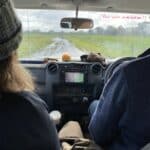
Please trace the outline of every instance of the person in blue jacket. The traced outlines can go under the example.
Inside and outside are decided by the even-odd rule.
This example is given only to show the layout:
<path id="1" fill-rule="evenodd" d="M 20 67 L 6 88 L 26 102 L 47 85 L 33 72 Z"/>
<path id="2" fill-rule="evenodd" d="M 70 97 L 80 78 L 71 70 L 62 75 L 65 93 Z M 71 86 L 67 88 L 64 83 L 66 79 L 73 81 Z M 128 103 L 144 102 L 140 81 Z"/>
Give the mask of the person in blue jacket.
<path id="1" fill-rule="evenodd" d="M 96 143 L 105 149 L 112 150 L 139 150 L 145 145 L 150 142 L 150 116 L 149 118 L 150 110 L 150 56 L 148 53 L 147 56 L 142 55 L 142 57 L 121 65 L 116 69 L 111 77 L 105 86 L 99 100 L 92 103 L 89 109 L 90 111 L 91 118 L 89 126 L 89 131 L 91 136 Z"/>
<path id="2" fill-rule="evenodd" d="M 17 50 L 20 44 L 22 37 L 22 26 L 20 21 L 17 17 L 15 13 L 14 9 L 10 0 L 0 0 L 0 149 L 3 150 L 60 150 L 60 146 L 58 138 L 56 129 L 52 121 L 49 116 L 47 106 L 45 102 L 37 96 L 34 92 L 34 86 L 31 75 L 25 70 L 19 62 L 17 56 Z"/>

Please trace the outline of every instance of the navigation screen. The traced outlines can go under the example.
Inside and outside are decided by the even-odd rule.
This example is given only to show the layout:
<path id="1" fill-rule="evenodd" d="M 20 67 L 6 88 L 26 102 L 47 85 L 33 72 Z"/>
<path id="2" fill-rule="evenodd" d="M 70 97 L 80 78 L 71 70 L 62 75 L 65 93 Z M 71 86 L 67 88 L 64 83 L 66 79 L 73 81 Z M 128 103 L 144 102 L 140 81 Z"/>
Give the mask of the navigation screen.
<path id="1" fill-rule="evenodd" d="M 79 72 L 66 72 L 65 75 L 65 82 L 70 83 L 83 83 L 84 81 L 84 74 Z"/>

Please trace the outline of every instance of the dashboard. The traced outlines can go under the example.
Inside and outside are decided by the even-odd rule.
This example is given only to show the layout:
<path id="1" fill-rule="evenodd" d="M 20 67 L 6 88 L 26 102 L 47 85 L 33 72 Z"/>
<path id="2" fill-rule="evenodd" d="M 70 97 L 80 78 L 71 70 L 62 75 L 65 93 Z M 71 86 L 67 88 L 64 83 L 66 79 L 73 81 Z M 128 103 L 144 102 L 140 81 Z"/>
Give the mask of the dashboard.
<path id="1" fill-rule="evenodd" d="M 31 73 L 32 74 L 36 84 L 36 91 L 39 96 L 46 102 L 49 108 L 49 111 L 54 110 L 58 110 L 63 113 L 76 114 L 81 115 L 85 115 L 88 113 L 88 109 L 89 105 L 94 99 L 98 99 L 102 91 L 104 82 L 104 78 L 105 68 L 100 64 L 102 63 L 95 62 L 89 63 L 91 62 L 50 62 L 46 64 L 41 64 L 23 63 L 23 64 Z"/>

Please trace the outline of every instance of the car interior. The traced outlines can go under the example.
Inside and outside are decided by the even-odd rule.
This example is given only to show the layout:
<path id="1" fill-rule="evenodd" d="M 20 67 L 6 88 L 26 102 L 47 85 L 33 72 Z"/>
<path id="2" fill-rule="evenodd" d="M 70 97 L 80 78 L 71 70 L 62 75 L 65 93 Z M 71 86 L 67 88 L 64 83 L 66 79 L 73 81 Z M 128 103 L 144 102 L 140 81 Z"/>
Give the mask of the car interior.
<path id="1" fill-rule="evenodd" d="M 121 64 L 134 59 L 148 48 L 148 41 L 150 38 L 150 33 L 148 29 L 150 26 L 150 8 L 149 10 L 150 0 L 122 0 L 124 1 L 116 0 L 13 0 L 19 16 L 23 21 L 24 25 L 24 38 L 23 43 L 19 49 L 21 51 L 19 57 L 21 62 L 25 68 L 30 71 L 35 81 L 36 87 L 36 93 L 45 101 L 48 106 L 49 112 L 56 111 L 60 112 L 61 116 L 61 120 L 57 126 L 59 130 L 67 121 L 74 120 L 79 122 L 84 133 L 89 138 L 88 125 L 89 121 L 88 108 L 92 101 L 100 97 L 104 87 L 116 68 Z M 89 62 L 87 58 L 91 51 L 92 52 L 105 58 L 105 64 L 95 59 Z M 124 48 L 130 43 L 129 38 L 134 38 L 134 43 L 127 48 Z M 120 44 L 122 39 L 118 36 L 124 37 L 124 45 Z M 142 45 L 138 47 L 137 43 L 139 37 Z M 114 38 L 118 37 L 117 42 L 113 40 L 112 35 Z M 119 51 L 115 56 L 115 49 Z M 76 51 L 76 48 L 80 48 L 81 51 Z M 112 43 L 108 42 L 111 35 L 111 40 Z M 38 45 L 41 44 L 40 47 L 36 46 L 33 48 L 34 45 Z M 105 36 L 105 40 L 101 45 L 101 43 Z M 99 22 L 100 26 L 94 26 L 98 24 Z M 58 18 L 58 22 L 54 21 Z M 104 51 L 106 47 L 108 51 Z M 49 50 L 49 54 L 45 52 Z M 96 44 L 94 42 L 99 40 Z M 71 47 L 65 47 L 66 45 Z M 49 40 L 51 43 L 48 44 Z M 118 21 L 120 25 L 117 24 Z"/>

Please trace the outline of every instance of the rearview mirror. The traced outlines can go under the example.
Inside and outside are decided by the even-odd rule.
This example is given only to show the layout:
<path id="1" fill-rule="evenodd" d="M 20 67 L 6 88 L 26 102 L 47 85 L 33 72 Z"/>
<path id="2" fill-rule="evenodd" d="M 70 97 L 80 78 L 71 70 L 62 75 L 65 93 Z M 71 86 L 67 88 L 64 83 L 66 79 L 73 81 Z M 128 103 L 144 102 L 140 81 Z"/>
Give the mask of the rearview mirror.
<path id="1" fill-rule="evenodd" d="M 75 30 L 80 29 L 88 29 L 93 27 L 93 20 L 85 18 L 62 18 L 61 21 L 60 25 L 62 28 L 75 29 Z"/>

